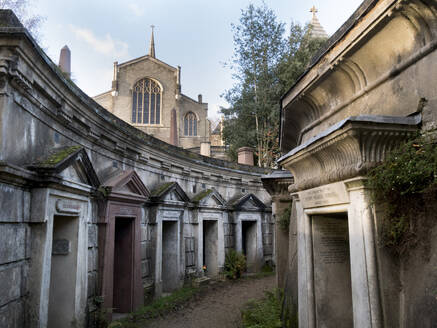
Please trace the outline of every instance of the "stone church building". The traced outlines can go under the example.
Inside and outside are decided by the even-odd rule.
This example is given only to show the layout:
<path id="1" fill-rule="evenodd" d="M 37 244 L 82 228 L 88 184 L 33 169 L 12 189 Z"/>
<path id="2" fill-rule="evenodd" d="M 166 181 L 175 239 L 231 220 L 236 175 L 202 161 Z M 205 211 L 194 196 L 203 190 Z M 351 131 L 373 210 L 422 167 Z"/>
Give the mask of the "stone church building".
<path id="1" fill-rule="evenodd" d="M 210 123 L 207 118 L 208 110 L 208 104 L 204 103 L 200 94 L 197 100 L 192 99 L 181 92 L 181 67 L 174 67 L 156 58 L 153 28 L 152 30 L 149 53 L 144 56 L 121 63 L 115 62 L 111 90 L 94 97 L 95 101 L 112 113 L 123 120 L 148 134 L 173 145 L 185 148 L 197 148 L 205 155 L 209 156 L 210 128 Z M 206 147 L 205 152 L 201 151 Z"/>

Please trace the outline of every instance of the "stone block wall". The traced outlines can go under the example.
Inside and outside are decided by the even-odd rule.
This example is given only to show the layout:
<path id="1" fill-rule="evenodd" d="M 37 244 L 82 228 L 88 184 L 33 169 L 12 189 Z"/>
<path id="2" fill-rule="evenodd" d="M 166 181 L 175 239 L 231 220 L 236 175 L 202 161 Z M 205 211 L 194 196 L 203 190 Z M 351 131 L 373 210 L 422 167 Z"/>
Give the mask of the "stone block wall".
<path id="1" fill-rule="evenodd" d="M 226 253 L 231 249 L 235 249 L 235 224 L 231 223 L 224 223 L 224 235 L 225 253 Z"/>
<path id="2" fill-rule="evenodd" d="M 25 221 L 28 221 L 30 196 L 28 192 L 17 187 L 0 183 L 0 206 L 1 210 L 0 215 L 0 327 L 20 327 L 24 326 L 26 321 L 25 314 L 25 310 L 28 291 L 28 274 L 30 245 L 29 240 L 30 229 L 28 225 Z"/>

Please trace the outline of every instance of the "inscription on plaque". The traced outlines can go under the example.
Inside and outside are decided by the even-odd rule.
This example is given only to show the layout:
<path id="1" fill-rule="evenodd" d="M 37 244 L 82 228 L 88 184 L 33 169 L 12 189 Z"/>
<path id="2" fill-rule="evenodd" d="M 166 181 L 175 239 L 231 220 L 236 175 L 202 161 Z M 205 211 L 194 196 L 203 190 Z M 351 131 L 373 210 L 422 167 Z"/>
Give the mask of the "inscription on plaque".
<path id="1" fill-rule="evenodd" d="M 81 204 L 77 202 L 68 200 L 57 200 L 56 203 L 56 209 L 58 212 L 65 213 L 79 213 L 81 209 Z"/>
<path id="2" fill-rule="evenodd" d="M 321 206 L 340 204 L 349 203 L 349 198 L 344 183 L 340 182 L 326 185 L 316 188 L 303 191 L 299 193 L 299 196 L 304 208 L 318 207 Z"/>
<path id="3" fill-rule="evenodd" d="M 322 224 L 319 223 L 319 231 L 320 235 L 319 248 L 319 254 L 321 259 L 325 264 L 344 263 L 348 260 L 349 254 L 348 250 L 349 248 L 347 236 L 348 232 L 347 221 L 343 220 L 332 221 L 332 220 L 327 221 Z"/>
<path id="4" fill-rule="evenodd" d="M 52 251 L 52 255 L 68 255 L 70 252 L 70 241 L 66 239 L 55 239 L 54 241 L 53 239 Z"/>
<path id="5" fill-rule="evenodd" d="M 346 214 L 333 216 L 312 216 L 313 257 L 314 273 L 314 284 L 317 325 L 319 327 L 327 327 L 346 328 L 353 327 L 352 304 L 351 281 L 349 246 L 348 222 Z"/>

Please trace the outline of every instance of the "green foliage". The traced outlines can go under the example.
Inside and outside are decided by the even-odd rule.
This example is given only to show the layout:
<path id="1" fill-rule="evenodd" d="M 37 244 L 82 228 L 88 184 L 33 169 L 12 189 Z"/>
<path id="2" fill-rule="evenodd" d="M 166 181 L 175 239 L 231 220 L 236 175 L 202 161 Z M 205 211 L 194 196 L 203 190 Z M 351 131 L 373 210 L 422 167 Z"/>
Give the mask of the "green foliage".
<path id="1" fill-rule="evenodd" d="M 111 323 L 110 328 L 127 328 L 144 327 L 145 321 L 162 316 L 171 312 L 176 311 L 183 307 L 184 304 L 195 296 L 199 292 L 199 288 L 189 287 L 184 287 L 167 296 L 160 298 L 148 305 L 143 307 L 129 315 L 128 317 Z"/>
<path id="2" fill-rule="evenodd" d="M 282 231 L 287 232 L 289 228 L 291 213 L 291 205 L 285 209 L 284 210 L 278 217 L 277 222 L 276 222 L 279 226 Z"/>
<path id="3" fill-rule="evenodd" d="M 224 140 L 229 147 L 228 155 L 235 160 L 237 156 L 237 149 L 244 146 L 254 147 L 259 167 L 271 167 L 275 165 L 275 161 L 279 154 L 279 102 L 280 98 L 305 70 L 312 56 L 319 48 L 324 40 L 310 38 L 310 26 L 303 27 L 292 23 L 289 39 L 285 37 L 284 23 L 279 21 L 273 11 L 264 3 L 259 7 L 250 4 L 242 13 L 239 24 L 232 26 L 234 34 L 234 54 L 232 63 L 229 65 L 235 72 L 233 76 L 237 83 L 233 87 L 225 92 L 224 97 L 231 106 L 227 108 L 220 108 L 225 117 L 223 131 Z"/>
<path id="4" fill-rule="evenodd" d="M 232 249 L 227 253 L 225 257 L 224 272 L 225 276 L 230 279 L 236 279 L 240 278 L 242 274 L 246 269 L 246 259 L 244 255 L 240 253 L 239 253 Z"/>
<path id="5" fill-rule="evenodd" d="M 374 201 L 378 201 L 387 205 L 387 212 L 382 227 L 382 234 L 384 245 L 391 247 L 399 253 L 404 253 L 417 242 L 417 230 L 419 226 L 418 221 L 425 205 L 424 195 L 431 193 L 436 188 L 437 166 L 437 148 L 435 143 L 429 138 L 422 136 L 417 136 L 390 153 L 386 161 L 382 164 L 369 172 L 367 184 L 372 189 Z"/>
<path id="6" fill-rule="evenodd" d="M 242 312 L 243 328 L 279 328 L 283 327 L 280 317 L 281 313 L 281 305 L 282 294 L 284 293 L 277 289 L 272 292 L 265 292 L 266 297 L 259 301 L 251 301 L 247 304 Z"/>

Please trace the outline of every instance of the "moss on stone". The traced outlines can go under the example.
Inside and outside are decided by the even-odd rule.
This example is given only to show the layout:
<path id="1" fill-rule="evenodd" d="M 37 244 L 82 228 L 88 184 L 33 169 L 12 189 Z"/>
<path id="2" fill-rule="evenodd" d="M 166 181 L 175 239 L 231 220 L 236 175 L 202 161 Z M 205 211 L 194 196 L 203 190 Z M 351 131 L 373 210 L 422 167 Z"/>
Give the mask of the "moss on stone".
<path id="1" fill-rule="evenodd" d="M 64 148 L 52 154 L 42 162 L 40 164 L 44 166 L 53 166 L 59 163 L 65 159 L 70 155 L 74 153 L 79 150 L 82 146 L 72 146 L 70 147 Z"/>
<path id="2" fill-rule="evenodd" d="M 211 189 L 207 189 L 194 196 L 194 199 L 193 197 L 192 202 L 197 203 L 201 202 L 199 201 L 201 200 L 213 192 L 213 190 Z"/>
<path id="3" fill-rule="evenodd" d="M 163 192 L 170 187 L 170 185 L 174 184 L 174 182 L 168 182 L 163 184 L 162 184 L 152 191 L 151 195 L 154 196 L 158 196 Z"/>

